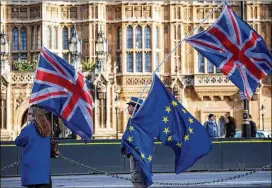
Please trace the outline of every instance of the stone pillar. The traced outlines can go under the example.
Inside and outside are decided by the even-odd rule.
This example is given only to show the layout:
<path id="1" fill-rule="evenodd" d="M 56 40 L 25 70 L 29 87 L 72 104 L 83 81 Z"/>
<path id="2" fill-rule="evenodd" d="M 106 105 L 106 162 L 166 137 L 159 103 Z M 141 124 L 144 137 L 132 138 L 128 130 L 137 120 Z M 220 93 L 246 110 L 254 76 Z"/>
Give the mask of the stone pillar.
<path id="1" fill-rule="evenodd" d="M 110 109 L 112 108 L 112 104 L 110 103 L 111 95 L 110 90 L 111 92 L 111 87 L 107 82 L 106 89 L 106 100 L 105 98 L 106 102 L 105 108 L 106 110 L 105 109 L 106 117 L 106 123 L 105 121 L 106 125 L 106 128 L 109 129 L 110 127 L 111 118 L 110 114 L 111 110 Z M 103 117 L 105 117 L 104 115 Z"/>

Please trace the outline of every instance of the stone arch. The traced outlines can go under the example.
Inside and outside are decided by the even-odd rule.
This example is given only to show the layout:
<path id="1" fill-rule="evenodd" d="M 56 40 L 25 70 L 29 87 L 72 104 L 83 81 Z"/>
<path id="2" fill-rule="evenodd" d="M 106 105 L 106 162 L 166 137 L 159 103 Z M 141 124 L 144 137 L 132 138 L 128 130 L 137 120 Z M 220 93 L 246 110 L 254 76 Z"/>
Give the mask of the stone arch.
<path id="1" fill-rule="evenodd" d="M 27 101 L 23 103 L 15 110 L 14 117 L 14 127 L 15 133 L 17 136 L 22 127 L 22 120 L 25 114 L 25 113 L 29 107 L 30 106 L 28 101 Z"/>

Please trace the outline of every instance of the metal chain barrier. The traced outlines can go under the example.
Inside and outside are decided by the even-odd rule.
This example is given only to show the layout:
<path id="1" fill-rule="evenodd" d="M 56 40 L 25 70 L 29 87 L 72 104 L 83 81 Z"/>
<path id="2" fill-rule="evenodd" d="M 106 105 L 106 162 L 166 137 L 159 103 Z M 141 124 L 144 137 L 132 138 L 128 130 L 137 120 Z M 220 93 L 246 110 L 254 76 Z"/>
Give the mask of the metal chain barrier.
<path id="1" fill-rule="evenodd" d="M 16 161 L 18 162 L 15 162 L 9 165 L 2 168 L 1 167 L 1 171 L 3 171 L 7 169 L 11 168 L 17 165 L 19 165 L 20 161 Z"/>
<path id="2" fill-rule="evenodd" d="M 220 178 L 216 180 L 207 181 L 199 182 L 178 183 L 172 183 L 158 182 L 154 182 L 152 183 L 156 185 L 179 186 L 185 186 L 196 185 L 211 184 L 223 182 L 230 180 L 238 179 L 250 175 L 254 174 L 254 173 L 268 169 L 270 169 L 272 165 L 270 164 L 268 165 L 267 165 L 249 172 L 242 174 L 241 174 L 226 178 Z M 128 178 L 120 176 L 116 174 L 111 173 L 93 168 L 78 162 L 62 155 L 60 155 L 60 158 L 71 163 L 72 164 L 76 164 L 76 165 L 90 170 L 94 172 L 99 174 L 103 174 L 107 176 L 110 176 L 115 178 L 124 180 L 131 181 L 131 178 Z M 2 168 L 1 171 L 11 168 L 19 164 L 22 161 L 18 161 Z"/>
<path id="3" fill-rule="evenodd" d="M 231 177 L 208 181 L 187 183 L 173 183 L 157 182 L 153 182 L 153 184 L 158 185 L 177 186 L 184 186 L 197 185 L 210 184 L 224 182 L 230 180 L 238 179 L 246 176 L 251 175 L 259 171 L 263 171 L 263 170 L 271 168 L 271 164 L 270 164 L 268 165 L 267 165 L 249 172 L 242 174 L 236 175 Z M 70 163 L 78 165 L 78 166 L 86 168 L 92 171 L 97 173 L 102 174 L 124 180 L 131 181 L 131 179 L 129 178 L 124 177 L 111 173 L 105 171 L 99 170 L 96 169 L 80 163 L 67 157 L 60 155 L 60 158 L 70 162 Z"/>

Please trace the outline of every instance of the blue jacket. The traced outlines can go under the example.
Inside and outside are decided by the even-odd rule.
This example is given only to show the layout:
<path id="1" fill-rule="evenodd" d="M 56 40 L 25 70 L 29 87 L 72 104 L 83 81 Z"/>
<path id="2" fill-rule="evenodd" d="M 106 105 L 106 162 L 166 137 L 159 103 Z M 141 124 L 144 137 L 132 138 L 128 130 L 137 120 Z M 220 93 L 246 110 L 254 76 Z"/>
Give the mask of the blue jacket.
<path id="1" fill-rule="evenodd" d="M 49 184 L 50 176 L 50 137 L 41 137 L 38 133 L 36 129 L 34 124 L 30 124 L 23 128 L 19 136 L 16 138 L 15 143 L 17 146 L 22 147 L 22 151 L 21 166 L 20 170 L 22 186 L 32 185 L 39 184 Z"/>
<path id="2" fill-rule="evenodd" d="M 211 120 L 207 120 L 209 121 L 206 121 L 204 125 L 209 135 L 209 137 L 216 138 L 214 137 L 219 137 L 219 133 L 217 124 L 213 121 Z"/>

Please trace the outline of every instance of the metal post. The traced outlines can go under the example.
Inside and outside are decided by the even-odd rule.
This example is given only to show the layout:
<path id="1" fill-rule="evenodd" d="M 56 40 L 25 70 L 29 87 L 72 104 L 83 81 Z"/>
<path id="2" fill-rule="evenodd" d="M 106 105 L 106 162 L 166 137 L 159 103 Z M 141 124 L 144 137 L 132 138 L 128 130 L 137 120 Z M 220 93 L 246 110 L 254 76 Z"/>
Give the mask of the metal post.
<path id="1" fill-rule="evenodd" d="M 116 139 L 118 139 L 118 128 L 119 130 L 118 121 L 118 107 L 116 107 Z"/>
<path id="2" fill-rule="evenodd" d="M 248 109 L 249 104 L 247 99 L 244 99 L 244 107 L 243 114 L 242 131 L 242 137 L 251 137 L 251 130 L 249 121 L 249 117 L 248 113 L 249 107 Z M 244 20 L 244 1 L 241 1 L 241 19 Z"/>

